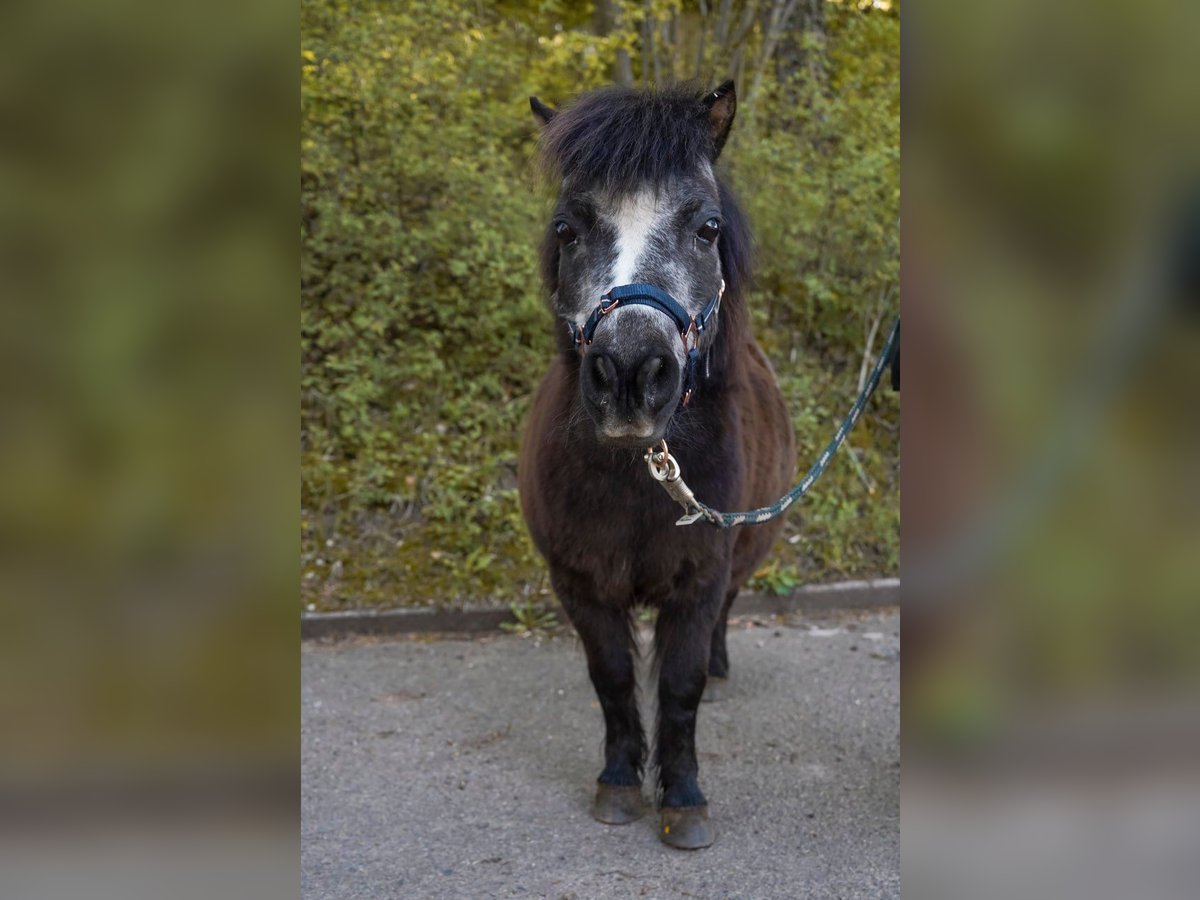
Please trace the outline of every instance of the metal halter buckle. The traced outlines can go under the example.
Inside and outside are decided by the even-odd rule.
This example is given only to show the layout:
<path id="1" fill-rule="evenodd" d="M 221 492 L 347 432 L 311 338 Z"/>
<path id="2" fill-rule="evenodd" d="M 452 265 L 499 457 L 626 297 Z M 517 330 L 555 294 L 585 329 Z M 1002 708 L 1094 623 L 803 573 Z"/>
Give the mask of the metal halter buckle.
<path id="1" fill-rule="evenodd" d="M 681 337 L 685 353 L 690 349 L 699 347 L 700 336 L 695 316 L 689 322 L 687 330 L 681 333 Z M 689 347 L 689 338 L 692 342 Z"/>

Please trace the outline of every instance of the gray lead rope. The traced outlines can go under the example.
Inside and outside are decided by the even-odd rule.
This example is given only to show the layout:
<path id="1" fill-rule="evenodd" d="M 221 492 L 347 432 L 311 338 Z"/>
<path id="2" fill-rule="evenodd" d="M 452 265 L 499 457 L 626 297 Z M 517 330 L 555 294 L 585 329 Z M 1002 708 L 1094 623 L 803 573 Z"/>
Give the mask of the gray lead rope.
<path id="1" fill-rule="evenodd" d="M 648 449 L 645 457 L 651 476 L 660 483 L 671 498 L 683 506 L 685 514 L 677 521 L 676 525 L 690 525 L 702 518 L 720 528 L 729 528 L 745 524 L 762 524 L 780 516 L 791 504 L 805 495 L 817 478 L 821 475 L 856 423 L 865 405 L 877 387 L 883 372 L 897 351 L 900 322 L 897 318 L 875 366 L 862 391 L 831 441 L 801 481 L 785 495 L 771 505 L 746 512 L 724 513 L 712 509 L 697 499 L 683 480 L 678 462 L 669 451 L 664 440 L 660 447 Z"/>

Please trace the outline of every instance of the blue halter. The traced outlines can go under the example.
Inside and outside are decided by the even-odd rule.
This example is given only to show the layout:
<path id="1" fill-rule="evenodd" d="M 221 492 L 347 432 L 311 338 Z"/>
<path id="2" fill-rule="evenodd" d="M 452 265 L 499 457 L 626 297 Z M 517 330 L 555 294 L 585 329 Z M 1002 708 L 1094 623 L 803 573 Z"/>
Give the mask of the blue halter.
<path id="1" fill-rule="evenodd" d="M 671 318 L 683 341 L 687 358 L 684 373 L 682 402 L 685 406 L 693 394 L 696 384 L 696 371 L 699 360 L 699 347 L 706 330 L 716 322 L 724 289 L 723 280 L 721 287 L 700 313 L 690 318 L 685 309 L 667 292 L 653 285 L 641 283 L 618 286 L 603 294 L 598 305 L 581 327 L 568 322 L 574 346 L 581 354 L 585 352 L 585 347 L 591 344 L 596 331 L 603 318 L 619 306 L 643 305 L 655 310 Z"/>

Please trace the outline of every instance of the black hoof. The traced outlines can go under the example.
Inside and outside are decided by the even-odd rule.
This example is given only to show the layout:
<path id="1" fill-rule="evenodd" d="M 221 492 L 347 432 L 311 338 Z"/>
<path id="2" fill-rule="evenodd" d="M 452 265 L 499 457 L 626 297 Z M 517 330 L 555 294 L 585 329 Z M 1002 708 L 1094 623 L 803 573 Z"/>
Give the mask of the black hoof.
<path id="1" fill-rule="evenodd" d="M 717 702 L 722 701 L 728 698 L 730 689 L 728 677 L 724 677 L 708 675 L 704 691 L 701 698 L 702 702 Z"/>
<path id="2" fill-rule="evenodd" d="M 710 846 L 714 842 L 715 833 L 708 817 L 708 806 L 676 808 L 663 808 L 660 813 L 660 826 L 659 837 L 664 843 L 677 849 L 692 850 Z"/>
<path id="3" fill-rule="evenodd" d="M 602 823 L 614 825 L 628 824 L 639 819 L 645 814 L 646 808 L 642 797 L 641 788 L 637 786 L 615 786 L 600 784 L 597 790 L 593 811 L 594 818 Z"/>

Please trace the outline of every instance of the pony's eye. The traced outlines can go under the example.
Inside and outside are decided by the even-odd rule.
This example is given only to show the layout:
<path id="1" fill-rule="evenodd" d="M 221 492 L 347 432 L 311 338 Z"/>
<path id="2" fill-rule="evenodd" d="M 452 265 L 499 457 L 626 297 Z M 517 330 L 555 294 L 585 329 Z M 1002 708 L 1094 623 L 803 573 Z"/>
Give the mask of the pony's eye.
<path id="1" fill-rule="evenodd" d="M 716 240 L 719 233 L 720 224 L 716 218 L 710 218 L 697 230 L 697 236 L 706 242 L 711 243 Z"/>
<path id="2" fill-rule="evenodd" d="M 568 223 L 560 221 L 554 227 L 555 234 L 559 242 L 564 245 L 575 241 L 577 236 L 575 232 Z"/>

